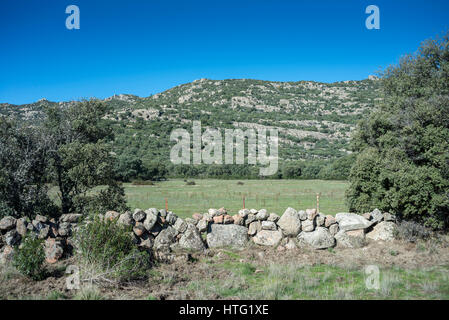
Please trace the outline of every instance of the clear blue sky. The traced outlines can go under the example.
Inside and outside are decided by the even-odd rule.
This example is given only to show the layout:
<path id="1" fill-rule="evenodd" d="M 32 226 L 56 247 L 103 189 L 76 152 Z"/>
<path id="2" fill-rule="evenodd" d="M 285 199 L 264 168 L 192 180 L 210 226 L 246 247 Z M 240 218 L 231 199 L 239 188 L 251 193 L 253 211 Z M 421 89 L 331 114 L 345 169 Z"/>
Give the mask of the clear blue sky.
<path id="1" fill-rule="evenodd" d="M 392 63 L 396 63 L 402 54 L 415 51 L 423 39 L 436 36 L 449 28 L 449 1 L 445 0 L 361 0 L 292 1 L 280 0 L 211 0 L 207 1 L 141 0 L 0 0 L 0 102 L 27 103 L 43 98 L 56 101 L 94 97 L 103 98 L 115 94 L 126 93 L 147 96 L 199 78 L 223 79 L 230 78 L 249 78 L 280 81 L 312 80 L 326 82 L 363 78 Z M 380 9 L 380 30 L 366 30 L 365 25 L 365 7 L 375 3 Z M 65 26 L 66 17 L 65 8 L 72 3 L 80 7 L 80 30 L 68 30 Z"/>

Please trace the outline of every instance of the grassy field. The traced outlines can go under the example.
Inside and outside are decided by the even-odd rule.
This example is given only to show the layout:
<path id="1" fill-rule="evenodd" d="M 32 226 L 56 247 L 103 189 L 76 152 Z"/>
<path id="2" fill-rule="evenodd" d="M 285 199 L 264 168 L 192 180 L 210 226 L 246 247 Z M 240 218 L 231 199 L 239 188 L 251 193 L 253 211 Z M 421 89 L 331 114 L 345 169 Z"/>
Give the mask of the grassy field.
<path id="1" fill-rule="evenodd" d="M 125 189 L 128 201 L 129 207 L 145 209 L 152 207 L 165 208 L 165 198 L 167 198 L 169 210 L 182 217 L 190 216 L 195 212 L 205 213 L 209 208 L 217 208 L 224 207 L 234 214 L 243 207 L 243 196 L 245 196 L 246 208 L 266 209 L 270 212 L 282 214 L 288 206 L 297 209 L 316 208 L 316 194 L 320 192 L 320 212 L 327 214 L 333 214 L 340 212 L 347 211 L 344 195 L 348 183 L 344 181 L 300 180 L 242 180 L 240 185 L 238 180 L 218 180 L 206 179 L 204 180 L 195 180 L 195 185 L 188 185 L 182 180 L 172 180 L 157 183 L 153 186 L 125 184 Z"/>

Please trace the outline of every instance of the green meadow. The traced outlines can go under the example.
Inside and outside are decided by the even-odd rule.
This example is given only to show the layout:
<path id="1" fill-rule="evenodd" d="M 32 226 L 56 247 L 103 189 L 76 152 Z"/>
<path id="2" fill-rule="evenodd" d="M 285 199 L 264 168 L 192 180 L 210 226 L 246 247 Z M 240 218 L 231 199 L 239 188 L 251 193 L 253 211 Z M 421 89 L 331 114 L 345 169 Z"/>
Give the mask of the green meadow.
<path id="1" fill-rule="evenodd" d="M 263 208 L 281 215 L 288 206 L 297 209 L 316 208 L 317 194 L 319 192 L 319 210 L 325 214 L 332 214 L 347 211 L 344 194 L 348 185 L 347 181 L 309 180 L 226 180 L 200 179 L 188 181 L 195 181 L 195 185 L 189 185 L 181 178 L 167 181 L 158 182 L 153 185 L 142 185 L 124 184 L 127 197 L 128 204 L 132 209 L 137 208 L 145 209 L 150 207 L 165 208 L 165 199 L 167 199 L 169 209 L 181 217 L 188 217 L 195 212 L 204 213 L 210 208 L 217 208 L 224 207 L 232 214 L 237 213 L 243 206 L 243 198 L 245 198 L 245 207 L 258 209 Z"/>

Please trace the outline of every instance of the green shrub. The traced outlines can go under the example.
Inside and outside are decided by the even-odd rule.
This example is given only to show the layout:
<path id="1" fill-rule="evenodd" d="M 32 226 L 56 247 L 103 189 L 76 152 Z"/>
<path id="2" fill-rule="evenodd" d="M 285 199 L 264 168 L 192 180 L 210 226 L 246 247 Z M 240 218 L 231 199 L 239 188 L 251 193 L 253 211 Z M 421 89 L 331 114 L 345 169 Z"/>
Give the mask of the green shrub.
<path id="1" fill-rule="evenodd" d="M 116 221 L 112 221 L 101 219 L 97 216 L 93 220 L 83 223 L 75 234 L 76 258 L 79 264 L 81 277 L 91 282 L 120 282 L 140 278 L 146 276 L 147 270 L 151 265 L 151 255 L 147 252 L 138 250 L 137 246 L 133 242 L 131 228 L 120 225 Z"/>
<path id="2" fill-rule="evenodd" d="M 8 206 L 6 202 L 2 201 L 0 201 L 0 219 L 7 216 L 16 216 L 15 210 Z"/>
<path id="3" fill-rule="evenodd" d="M 449 119 L 448 115 L 449 97 L 449 33 L 440 40 L 426 41 L 420 48 L 417 54 L 408 56 L 402 59 L 399 65 L 387 69 L 382 80 L 385 97 L 377 110 L 359 123 L 358 130 L 353 136 L 353 146 L 358 155 L 349 177 L 351 184 L 347 194 L 349 209 L 358 212 L 366 212 L 378 208 L 383 211 L 395 213 L 400 219 L 413 221 L 434 229 L 444 229 L 449 227 Z"/>
<path id="4" fill-rule="evenodd" d="M 44 241 L 32 236 L 28 236 L 22 241 L 22 245 L 18 248 L 13 257 L 13 265 L 18 271 L 34 280 L 43 280 L 45 273 L 44 263 L 45 259 L 45 254 L 43 246 L 43 242 Z"/>

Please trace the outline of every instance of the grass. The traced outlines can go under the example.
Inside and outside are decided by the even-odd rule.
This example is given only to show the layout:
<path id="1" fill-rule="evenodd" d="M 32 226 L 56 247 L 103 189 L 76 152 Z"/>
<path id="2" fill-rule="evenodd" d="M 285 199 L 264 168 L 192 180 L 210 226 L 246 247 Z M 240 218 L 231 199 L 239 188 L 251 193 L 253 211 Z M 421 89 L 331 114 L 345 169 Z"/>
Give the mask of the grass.
<path id="1" fill-rule="evenodd" d="M 305 266 L 299 266 L 292 264 L 271 264 L 265 267 L 262 273 L 255 273 L 256 267 L 248 263 L 232 262 L 227 261 L 220 267 L 231 272 L 231 276 L 216 280 L 200 281 L 191 282 L 186 290 L 193 292 L 201 299 L 216 295 L 225 298 L 237 297 L 243 299 L 283 300 L 288 299 L 419 299 L 449 299 L 449 285 L 447 281 L 449 273 L 449 267 L 435 267 L 423 270 L 419 269 L 408 270 L 397 268 L 380 269 L 379 289 L 368 289 L 366 285 L 366 276 L 363 269 L 351 269 L 327 265 Z"/>
<path id="2" fill-rule="evenodd" d="M 300 180 L 244 180 L 243 185 L 239 184 L 239 180 L 215 180 L 211 179 L 195 180 L 195 185 L 186 185 L 185 181 L 180 179 L 157 182 L 154 186 L 125 184 L 125 190 L 129 206 L 133 208 L 140 208 L 144 209 L 152 207 L 165 208 L 165 197 L 168 201 L 168 208 L 181 217 L 188 217 L 197 212 L 204 213 L 210 208 L 217 208 L 224 207 L 233 214 L 237 213 L 243 206 L 243 196 L 245 196 L 245 208 L 264 208 L 271 212 L 282 214 L 288 206 L 297 209 L 316 208 L 316 194 L 321 192 L 319 204 L 321 213 L 330 214 L 347 211 L 344 196 L 348 183 L 344 181 Z"/>

